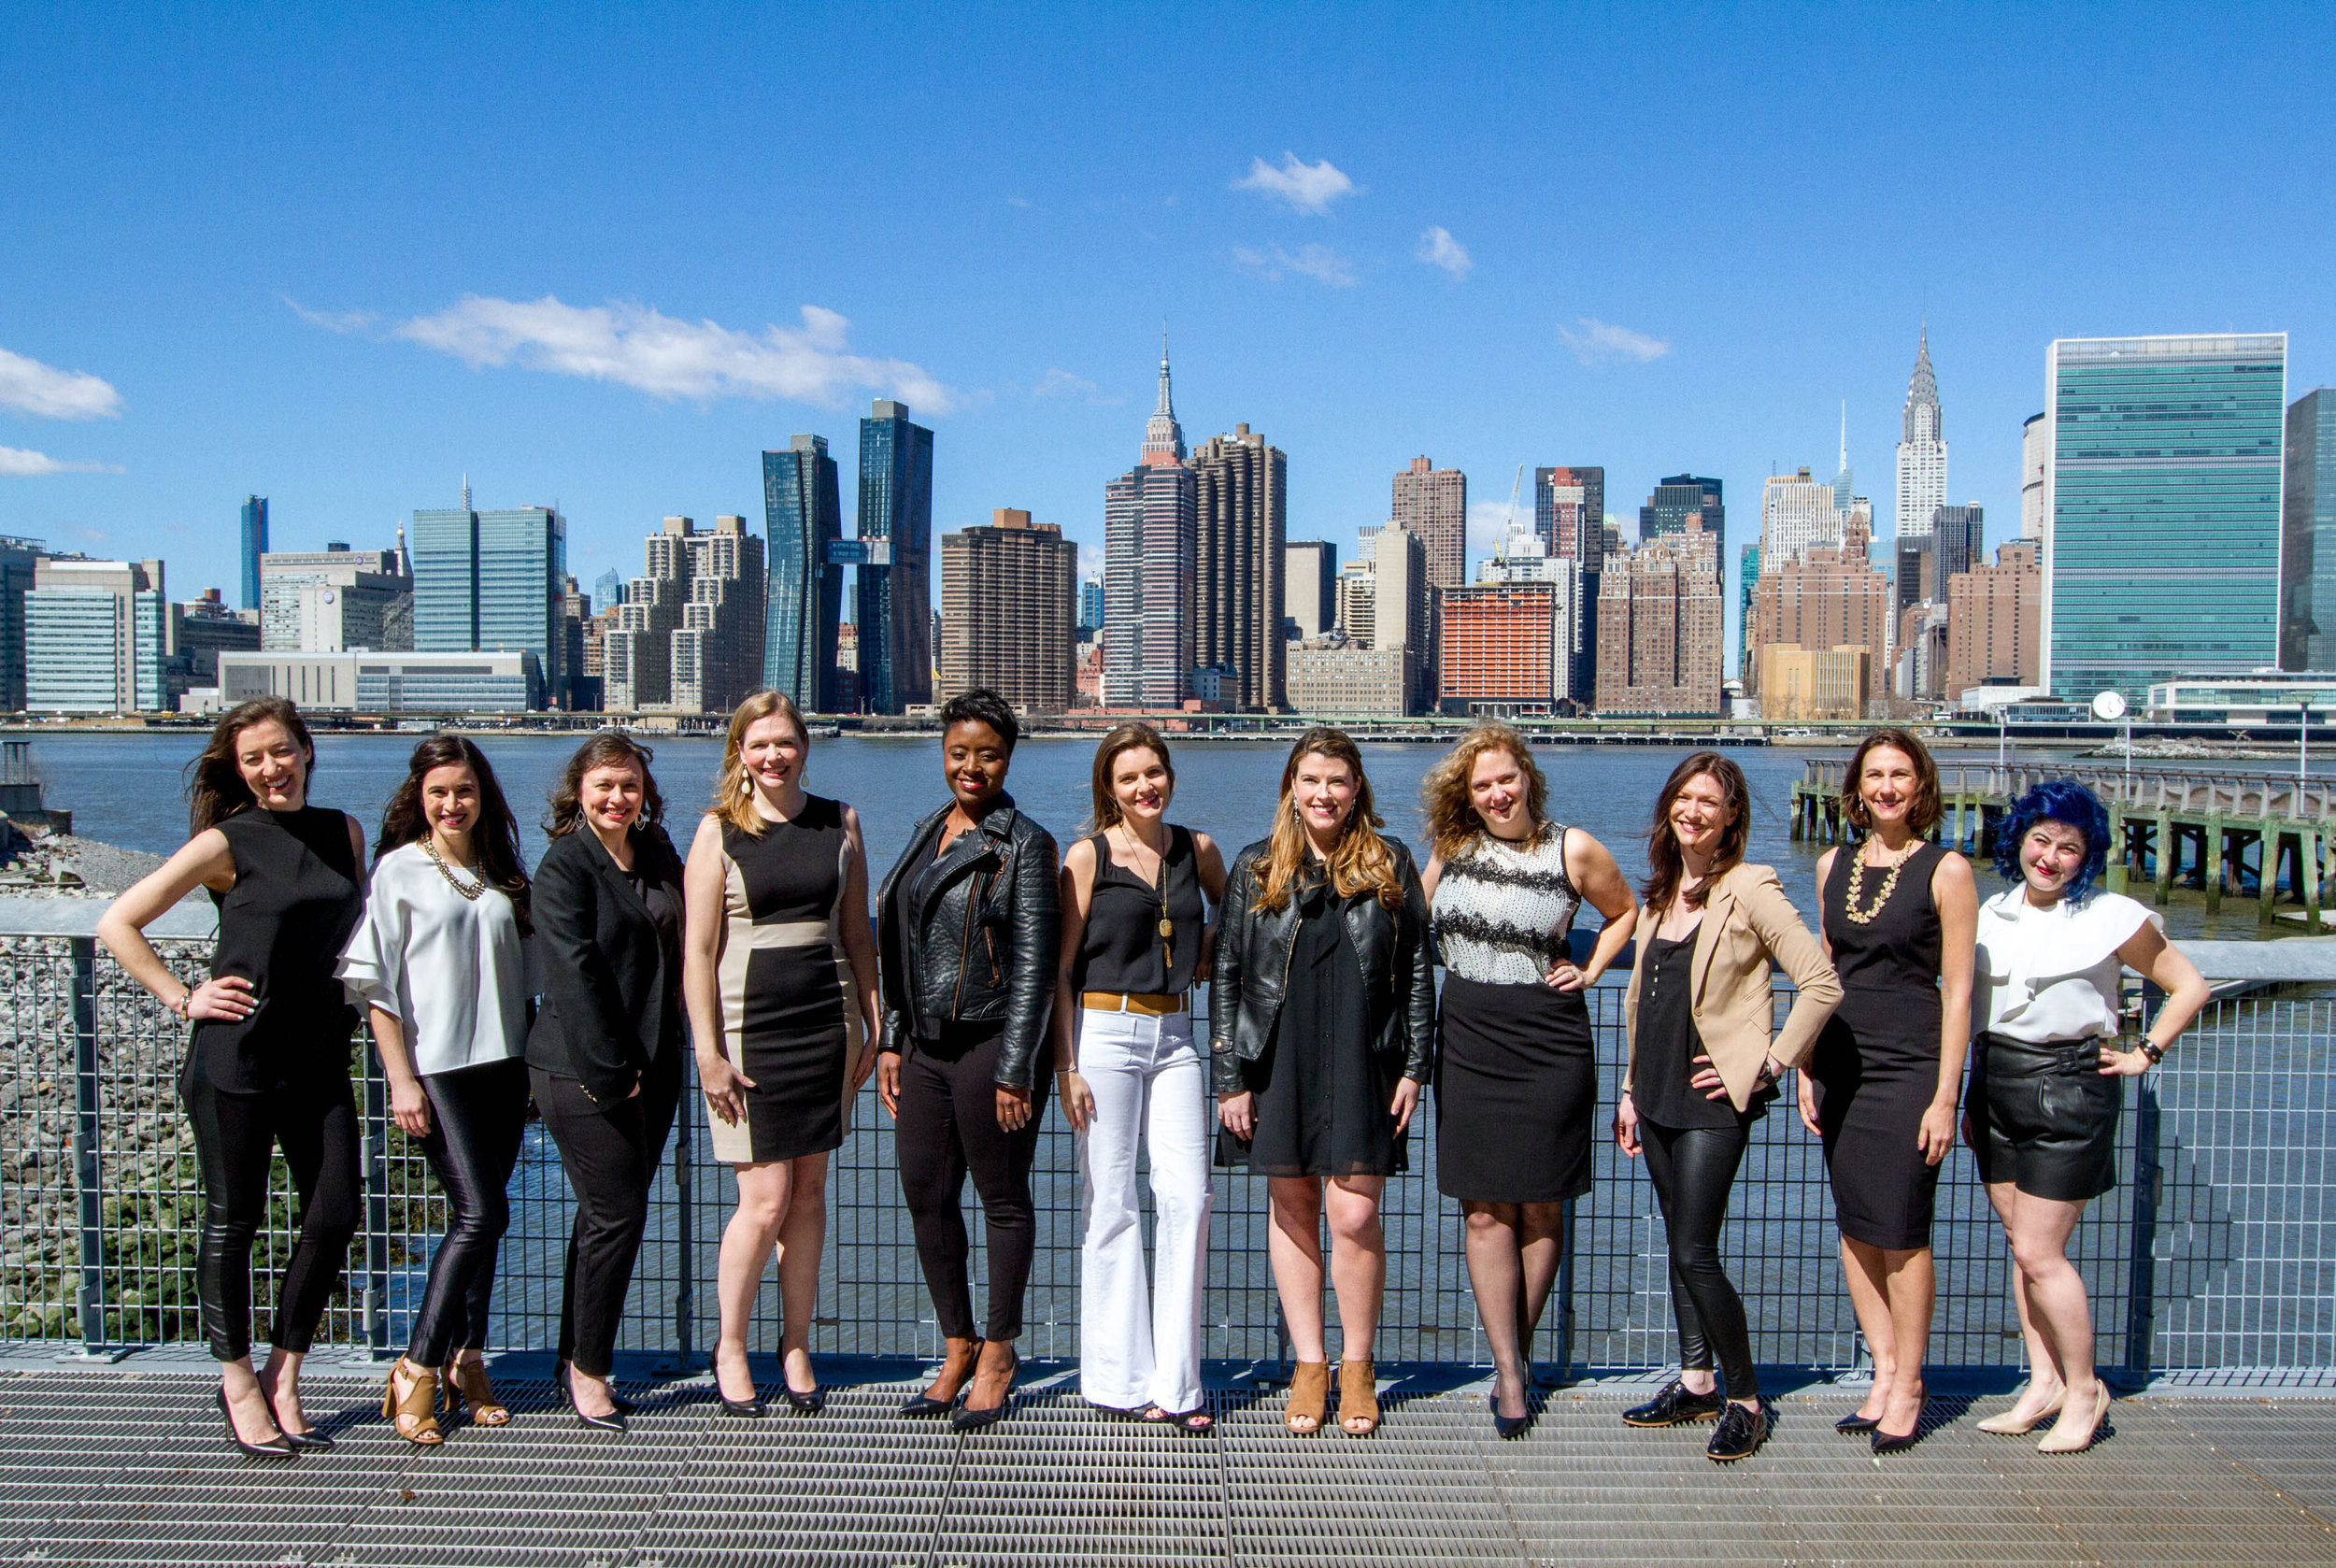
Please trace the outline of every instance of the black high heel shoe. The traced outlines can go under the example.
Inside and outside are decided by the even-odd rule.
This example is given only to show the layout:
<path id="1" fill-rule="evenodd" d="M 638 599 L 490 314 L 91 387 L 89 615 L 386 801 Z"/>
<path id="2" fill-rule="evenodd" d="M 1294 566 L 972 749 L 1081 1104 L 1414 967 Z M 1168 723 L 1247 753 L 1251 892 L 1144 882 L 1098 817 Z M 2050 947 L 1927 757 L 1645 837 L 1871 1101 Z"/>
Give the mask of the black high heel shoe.
<path id="1" fill-rule="evenodd" d="M 1880 1418 L 1867 1418 L 1854 1413 L 1836 1421 L 1834 1429 L 1838 1433 L 1845 1434 L 1866 1434 L 1877 1430 Z"/>
<path id="2" fill-rule="evenodd" d="M 951 1418 L 953 1427 L 960 1432 L 978 1431 L 999 1420 L 1011 1409 L 1014 1380 L 1018 1372 L 1018 1352 L 1009 1346 L 1010 1360 L 1004 1394 L 996 1406 L 977 1409 L 967 1404 L 958 1409 Z M 973 1379 L 969 1377 L 966 1384 L 969 1390 Z"/>
<path id="3" fill-rule="evenodd" d="M 222 1386 L 217 1391 L 217 1404 L 225 1421 L 228 1439 L 235 1447 L 247 1457 L 262 1459 L 292 1459 L 297 1451 L 293 1444 L 283 1435 L 269 1443 L 252 1444 L 242 1439 L 235 1428 L 226 1394 Z"/>
<path id="4" fill-rule="evenodd" d="M 904 1403 L 896 1411 L 900 1416 L 914 1418 L 949 1415 L 970 1384 L 974 1370 L 977 1369 L 980 1353 L 986 1342 L 977 1338 L 973 1341 L 973 1365 L 951 1398 L 946 1401 L 933 1399 L 928 1394 L 921 1392 Z M 944 1369 L 948 1364 L 945 1355 Z"/>
<path id="5" fill-rule="evenodd" d="M 263 1393 L 264 1400 L 284 1440 L 295 1450 L 330 1450 L 336 1447 L 335 1440 L 312 1426 L 305 1431 L 295 1433 L 287 1426 L 277 1414 L 272 1399 L 264 1389 Z"/>
<path id="6" fill-rule="evenodd" d="M 609 1416 L 587 1415 L 577 1405 L 570 1380 L 572 1369 L 563 1362 L 555 1376 L 555 1386 L 563 1404 L 567 1405 L 580 1424 L 591 1430 L 605 1431 L 622 1433 L 629 1431 L 627 1404 L 611 1394 L 613 1409 Z"/>
<path id="7" fill-rule="evenodd" d="M 1516 1418 L 1504 1417 L 1498 1409 L 1497 1391 L 1488 1393 L 1488 1406 L 1492 1416 L 1498 1437 L 1503 1440 L 1514 1439 L 1526 1430 L 1531 1418 L 1530 1408 L 1526 1415 Z"/>
<path id="8" fill-rule="evenodd" d="M 827 1402 L 824 1389 L 816 1387 L 807 1393 L 800 1393 L 786 1384 L 782 1374 L 781 1392 L 786 1402 L 796 1414 L 815 1415 L 822 1412 Z"/>

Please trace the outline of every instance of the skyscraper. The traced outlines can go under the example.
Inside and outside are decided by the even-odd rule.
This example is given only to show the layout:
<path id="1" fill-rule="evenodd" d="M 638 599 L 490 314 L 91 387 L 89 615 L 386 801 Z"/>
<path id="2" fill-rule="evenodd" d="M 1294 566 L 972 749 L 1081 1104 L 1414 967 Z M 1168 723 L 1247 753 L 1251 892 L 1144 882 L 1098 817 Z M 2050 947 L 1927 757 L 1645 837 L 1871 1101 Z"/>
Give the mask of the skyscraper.
<path id="1" fill-rule="evenodd" d="M 2048 423 L 2044 413 L 2030 416 L 2024 423 L 2022 440 L 2022 485 L 2021 538 L 2041 542 L 2044 535 L 2045 519 L 2044 497 L 2045 468 L 2048 463 Z"/>
<path id="2" fill-rule="evenodd" d="M 857 623 L 860 628 L 860 689 L 865 712 L 893 715 L 932 701 L 931 558 L 933 432 L 911 422 L 905 404 L 878 398 L 860 425 L 858 536 L 867 549 L 867 562 L 858 567 Z"/>
<path id="3" fill-rule="evenodd" d="M 1760 558 L 1764 570 L 1775 571 L 1811 549 L 1820 546 L 1839 546 L 1843 541 L 1843 517 L 1834 508 L 1832 485 L 1813 479 L 1809 467 L 1802 466 L 1794 475 L 1772 475 L 1765 479 L 1762 494 L 1762 529 Z"/>
<path id="4" fill-rule="evenodd" d="M 1406 471 L 1394 476 L 1392 483 L 1392 520 L 1419 538 L 1425 548 L 1429 583 L 1435 588 L 1460 586 L 1467 581 L 1466 562 L 1467 480 L 1464 472 L 1455 469 L 1435 469 L 1425 455 L 1414 459 Z"/>
<path id="5" fill-rule="evenodd" d="M 1221 694 L 1225 707 L 1234 711 L 1276 711 L 1285 706 L 1284 563 L 1286 511 L 1286 456 L 1242 422 L 1231 435 L 1212 436 L 1191 454 L 1197 521 L 1195 665 L 1228 672 L 1232 679 Z"/>
<path id="6" fill-rule="evenodd" d="M 2242 674 L 2276 663 L 2279 650 L 2286 334 L 2057 339 L 2047 355 L 2049 441 L 2042 683 L 2068 701 L 2114 688 L 2138 705 L 2150 682 L 2179 675 Z"/>
<path id="7" fill-rule="evenodd" d="M 1845 515 L 1849 511 L 1855 490 L 1855 474 L 1849 461 L 1846 446 L 1845 400 L 1842 406 L 1839 466 L 1832 483 L 1833 504 L 1836 510 Z"/>
<path id="8" fill-rule="evenodd" d="M 35 585 L 24 596 L 27 709 L 69 713 L 154 712 L 169 706 L 164 678 L 170 624 L 161 561 L 94 561 L 78 558 L 42 558 L 35 565 Z"/>
<path id="9" fill-rule="evenodd" d="M 2286 409 L 2282 520 L 2280 668 L 2293 671 L 2336 670 L 2336 389 L 2323 388 L 2305 393 Z"/>
<path id="10" fill-rule="evenodd" d="M 416 509 L 408 540 L 414 577 L 413 639 L 416 651 L 505 651 L 533 655 L 538 685 L 530 702 L 536 706 L 562 706 L 569 701 L 563 661 L 563 604 L 566 576 L 564 518 L 545 506 L 481 511 L 465 506 L 450 510 Z"/>
<path id="11" fill-rule="evenodd" d="M 1604 474 L 1602 466 L 1552 467 L 1534 469 L 1534 533 L 1552 557 L 1583 559 L 1593 572 L 1597 569 L 1604 508 Z"/>
<path id="12" fill-rule="evenodd" d="M 1718 571 L 1710 559 L 1717 547 L 1697 518 L 1682 534 L 1662 535 L 1609 563 L 1602 577 L 1598 608 L 1597 710 L 1607 714 L 1718 717 L 1721 711 L 1723 601 Z"/>
<path id="13" fill-rule="evenodd" d="M 831 548 L 841 536 L 839 475 L 823 436 L 796 434 L 786 450 L 762 453 L 766 519 L 767 584 L 761 684 L 787 695 L 805 712 L 836 712 L 835 673 L 844 566 L 833 561 Z"/>
<path id="14" fill-rule="evenodd" d="M 605 614 L 623 600 L 625 579 L 620 572 L 612 567 L 604 572 L 594 582 L 593 596 L 598 613 Z"/>
<path id="15" fill-rule="evenodd" d="M 1197 504 L 1194 478 L 1173 406 L 1169 363 L 1164 339 L 1157 404 L 1147 424 L 1137 466 L 1107 483 L 1105 496 L 1105 595 L 1106 625 L 1104 702 L 1108 707 L 1172 707 L 1182 704 L 1194 663 L 1197 566 Z"/>
<path id="16" fill-rule="evenodd" d="M 1060 712 L 1072 706 L 1074 611 L 1077 549 L 1054 524 L 1033 523 L 1027 509 L 996 508 L 991 525 L 971 527 L 941 536 L 943 618 L 941 700 L 976 688 L 988 688 L 1035 712 Z"/>
<path id="17" fill-rule="evenodd" d="M 269 550 L 267 498 L 254 494 L 248 497 L 241 509 L 241 608 L 257 612 L 261 607 L 262 589 L 260 560 Z"/>
<path id="18" fill-rule="evenodd" d="M 1328 540 L 1289 541 L 1285 547 L 1284 595 L 1283 604 L 1285 626 L 1290 638 L 1301 641 L 1325 635 L 1337 622 L 1336 601 L 1337 553 L 1335 545 Z"/>
<path id="19" fill-rule="evenodd" d="M 1947 606 L 1947 656 L 1943 695 L 1951 701 L 1959 700 L 1970 688 L 1988 683 L 2034 685 L 2037 674 L 2040 591 L 2036 542 L 2022 539 L 2000 546 L 1993 567 L 1974 561 L 1969 569 L 1948 577 L 1944 592 Z"/>
<path id="20" fill-rule="evenodd" d="M 1794 647 L 1805 650 L 1829 650 L 1855 644 L 1868 650 L 1873 670 L 1887 668 L 1893 620 L 1892 604 L 1884 575 L 1872 567 L 1863 553 L 1836 546 L 1817 546 L 1779 566 L 1765 569 L 1758 581 L 1753 606 L 1749 658 L 1745 673 L 1747 688 L 1767 698 L 1764 654 L 1771 647 Z"/>
<path id="21" fill-rule="evenodd" d="M 1712 540 L 1716 574 L 1724 578 L 1725 520 L 1722 480 L 1685 473 L 1662 478 L 1640 511 L 1639 541 L 1642 545 L 1688 531 L 1689 518 L 1699 519 L 1698 527 Z"/>
<path id="22" fill-rule="evenodd" d="M 1922 328 L 1917 355 L 1902 413 L 1902 435 L 1897 449 L 1897 492 L 1894 526 L 1899 538 L 1930 532 L 1933 508 L 1944 504 L 1947 483 L 1947 451 L 1936 378 L 1928 350 L 1926 321 Z"/>
<path id="23" fill-rule="evenodd" d="M 1390 524 L 1376 531 L 1372 540 L 1373 572 L 1371 647 L 1381 653 L 1403 648 L 1412 653 L 1415 677 L 1421 685 L 1411 695 L 1406 711 L 1415 711 L 1419 701 L 1435 689 L 1436 624 L 1434 615 L 1437 594 L 1424 539 L 1411 530 Z"/>
<path id="24" fill-rule="evenodd" d="M 1105 604 L 1104 581 L 1100 573 L 1082 580 L 1079 589 L 1078 626 L 1093 630 L 1105 625 Z"/>

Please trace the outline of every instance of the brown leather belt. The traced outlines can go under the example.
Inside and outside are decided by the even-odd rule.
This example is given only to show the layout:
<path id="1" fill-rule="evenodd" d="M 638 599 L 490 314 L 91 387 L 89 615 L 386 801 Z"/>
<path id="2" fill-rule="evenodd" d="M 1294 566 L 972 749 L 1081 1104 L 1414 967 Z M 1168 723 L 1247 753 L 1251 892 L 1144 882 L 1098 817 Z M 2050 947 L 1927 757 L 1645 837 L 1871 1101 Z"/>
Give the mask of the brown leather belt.
<path id="1" fill-rule="evenodd" d="M 1109 1012 L 1124 1012 L 1156 1017 L 1184 1014 L 1189 1007 L 1186 993 L 1164 994 L 1123 993 L 1104 991 L 1089 991 L 1081 994 L 1082 1008 Z"/>

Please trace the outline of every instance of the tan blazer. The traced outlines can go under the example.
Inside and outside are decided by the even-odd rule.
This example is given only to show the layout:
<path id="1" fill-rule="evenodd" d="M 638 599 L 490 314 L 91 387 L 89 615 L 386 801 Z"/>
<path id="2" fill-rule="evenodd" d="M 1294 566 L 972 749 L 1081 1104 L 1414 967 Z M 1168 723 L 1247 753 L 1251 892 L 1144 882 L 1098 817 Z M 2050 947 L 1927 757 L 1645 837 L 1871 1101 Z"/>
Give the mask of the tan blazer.
<path id="1" fill-rule="evenodd" d="M 1741 863 L 1728 871 L 1711 890 L 1691 953 L 1691 1014 L 1705 1048 L 1738 1112 L 1747 1108 L 1763 1059 L 1772 1054 L 1786 1067 L 1802 1064 L 1823 1026 L 1842 1000 L 1842 987 L 1817 939 L 1802 921 L 1771 867 Z M 1631 1055 L 1623 1088 L 1631 1093 L 1635 1064 L 1638 1004 L 1643 963 L 1633 966 L 1623 1004 Z M 1782 964 L 1798 990 L 1784 1026 L 1773 1034 L 1772 961 Z M 1661 911 L 1642 904 L 1635 929 L 1636 952 L 1644 956 L 1654 937 Z"/>

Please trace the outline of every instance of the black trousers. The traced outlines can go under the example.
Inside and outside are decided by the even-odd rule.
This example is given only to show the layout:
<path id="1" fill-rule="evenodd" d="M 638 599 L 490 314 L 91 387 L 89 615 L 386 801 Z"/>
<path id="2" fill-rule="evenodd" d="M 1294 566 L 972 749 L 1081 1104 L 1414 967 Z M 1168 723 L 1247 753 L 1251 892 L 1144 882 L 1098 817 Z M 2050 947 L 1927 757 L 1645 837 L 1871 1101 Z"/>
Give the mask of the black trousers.
<path id="1" fill-rule="evenodd" d="M 576 1214 L 565 1260 L 558 1355 L 586 1376 L 605 1378 L 610 1370 L 615 1344 L 647 1219 L 648 1203 L 675 1120 L 682 1085 L 681 1050 L 670 1048 L 642 1078 L 639 1094 L 607 1105 L 597 1105 L 586 1095 L 577 1080 L 529 1067 L 534 1099 L 558 1147 L 576 1202 Z"/>
<path id="2" fill-rule="evenodd" d="M 1716 1361 L 1727 1396 L 1749 1401 L 1759 1395 L 1746 1318 L 1740 1297 L 1721 1264 L 1718 1243 L 1731 1192 L 1749 1136 L 1745 1126 L 1667 1128 L 1641 1119 L 1639 1127 L 1644 1154 L 1668 1233 L 1670 1283 L 1684 1369 L 1711 1370 Z"/>
<path id="3" fill-rule="evenodd" d="M 197 1057 L 189 1066 L 179 1086 L 192 1128 L 202 1176 L 204 1214 L 197 1256 L 197 1290 L 205 1333 L 216 1360 L 237 1361 L 251 1353 L 251 1255 L 256 1233 L 268 1217 L 268 1186 L 272 1156 L 279 1146 L 300 1201 L 299 1234 L 280 1283 L 270 1344 L 286 1351 L 306 1353 L 344 1268 L 349 1246 L 360 1223 L 360 1137 L 351 1085 L 345 1071 L 257 1095 L 222 1090 L 211 1083 Z"/>
<path id="4" fill-rule="evenodd" d="M 526 1062 L 516 1059 L 432 1075 L 420 1079 L 431 1109 L 431 1131 L 420 1145 L 449 1204 L 449 1223 L 431 1265 L 421 1308 L 414 1319 L 407 1355 L 414 1365 L 441 1367 L 453 1350 L 485 1348 L 497 1254 L 510 1217 L 506 1190 L 522 1140 L 530 1091 Z"/>
<path id="5" fill-rule="evenodd" d="M 903 1054 L 896 1141 L 904 1195 L 909 1207 L 920 1262 L 942 1332 L 949 1338 L 967 1338 L 976 1333 L 968 1273 L 969 1237 L 960 1205 L 966 1177 L 972 1174 L 985 1220 L 989 1290 L 986 1338 L 1007 1342 L 1018 1337 L 1036 1237 L 1030 1177 L 1046 1103 L 1047 1076 L 1037 1076 L 1029 1119 L 1019 1131 L 1008 1133 L 996 1121 L 996 1069 L 1003 1027 L 982 1024 L 965 1030 L 953 1025 L 942 1041 L 912 1040 Z"/>

